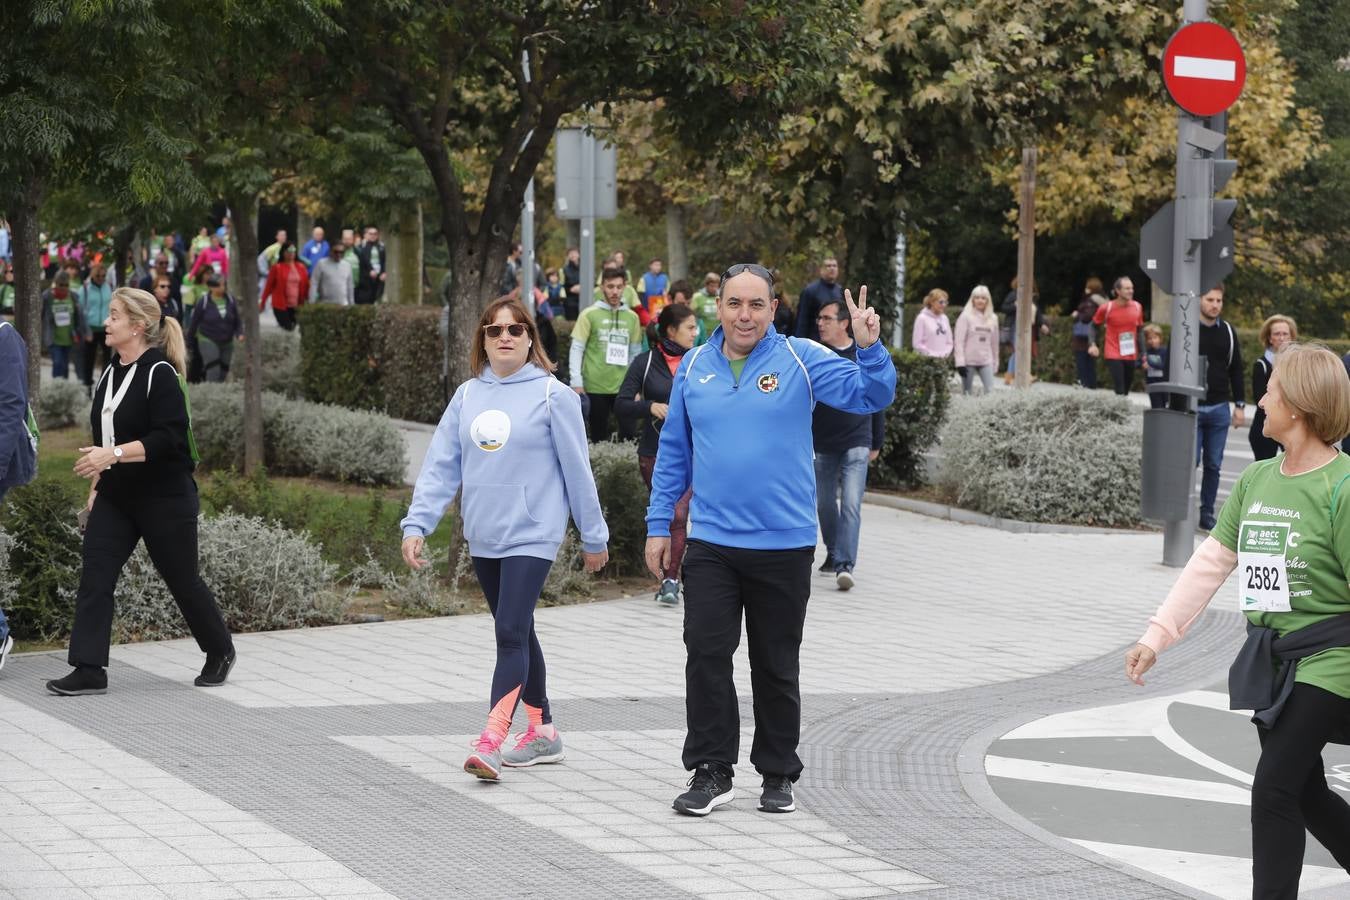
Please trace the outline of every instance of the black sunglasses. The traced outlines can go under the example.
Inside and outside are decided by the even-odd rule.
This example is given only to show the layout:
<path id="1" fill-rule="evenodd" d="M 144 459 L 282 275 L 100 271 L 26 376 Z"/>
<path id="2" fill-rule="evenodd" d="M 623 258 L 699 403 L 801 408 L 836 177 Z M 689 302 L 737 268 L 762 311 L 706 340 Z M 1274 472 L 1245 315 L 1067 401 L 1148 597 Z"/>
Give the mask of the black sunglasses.
<path id="1" fill-rule="evenodd" d="M 526 331 L 526 325 L 519 323 L 511 323 L 513 324 L 502 326 L 504 325 L 494 324 L 483 326 L 486 336 L 493 339 L 500 337 L 504 329 L 513 337 L 520 337 L 524 335 Z"/>
<path id="2" fill-rule="evenodd" d="M 775 280 L 771 271 L 762 265 L 751 263 L 740 263 L 731 266 L 723 273 L 721 281 L 724 285 L 728 278 L 747 272 L 755 275 L 765 280 L 772 288 Z"/>

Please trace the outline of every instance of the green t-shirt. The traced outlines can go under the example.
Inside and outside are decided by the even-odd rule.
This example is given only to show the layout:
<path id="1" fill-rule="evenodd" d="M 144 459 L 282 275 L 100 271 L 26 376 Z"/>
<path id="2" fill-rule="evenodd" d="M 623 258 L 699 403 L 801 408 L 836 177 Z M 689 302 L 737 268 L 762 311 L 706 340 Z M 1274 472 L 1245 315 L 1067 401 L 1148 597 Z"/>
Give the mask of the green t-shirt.
<path id="1" fill-rule="evenodd" d="M 716 295 L 710 295 L 701 290 L 693 294 L 690 305 L 697 316 L 707 335 L 710 335 L 719 323 Z"/>
<path id="2" fill-rule="evenodd" d="M 53 321 L 52 342 L 54 346 L 69 347 L 73 345 L 72 333 L 75 320 L 75 307 L 73 298 L 68 296 L 64 301 L 53 297 L 49 303 Z"/>
<path id="3" fill-rule="evenodd" d="M 636 290 L 631 284 L 626 284 L 621 299 L 621 305 L 632 310 L 640 305 L 640 299 Z M 599 303 L 605 303 L 602 287 L 597 287 L 593 294 L 593 301 Z"/>
<path id="4" fill-rule="evenodd" d="M 1249 622 L 1273 629 L 1281 636 L 1350 610 L 1350 457 L 1340 453 L 1332 461 L 1312 471 L 1290 477 L 1279 471 L 1283 456 L 1254 463 L 1243 472 L 1222 509 L 1212 536 L 1227 549 L 1240 553 L 1239 536 L 1259 547 L 1263 537 L 1282 547 L 1291 609 L 1287 612 L 1246 612 Z M 1350 699 L 1350 647 L 1333 649 L 1299 660 L 1295 681 L 1314 685 Z M 1239 591 L 1244 591 L 1242 568 L 1239 564 Z"/>
<path id="5" fill-rule="evenodd" d="M 738 385 L 743 371 L 749 356 L 736 359 L 732 359 L 728 358 L 728 362 L 733 375 L 734 383 Z"/>
<path id="6" fill-rule="evenodd" d="M 625 306 L 614 308 L 602 303 L 588 308 L 581 313 L 573 329 L 571 339 L 583 343 L 582 382 L 587 393 L 602 394 L 617 394 L 625 376 L 632 353 L 631 348 L 641 344 L 643 330 L 638 315 Z"/>

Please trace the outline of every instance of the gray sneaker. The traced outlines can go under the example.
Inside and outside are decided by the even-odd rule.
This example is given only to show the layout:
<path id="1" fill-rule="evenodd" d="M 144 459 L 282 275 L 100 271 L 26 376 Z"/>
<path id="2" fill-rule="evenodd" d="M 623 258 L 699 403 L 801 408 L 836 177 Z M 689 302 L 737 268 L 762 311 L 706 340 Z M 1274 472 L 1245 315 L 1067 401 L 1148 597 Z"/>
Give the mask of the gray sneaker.
<path id="1" fill-rule="evenodd" d="M 502 764 L 511 767 L 527 767 L 539 764 L 557 763 L 564 759 L 563 745 L 560 733 L 555 732 L 555 737 L 550 739 L 541 734 L 532 727 L 519 736 L 515 746 L 501 754 Z"/>
<path id="2" fill-rule="evenodd" d="M 490 734 L 485 731 L 475 743 L 474 750 L 467 759 L 464 765 L 464 770 L 480 779 L 487 780 L 498 780 L 502 766 L 502 756 L 500 744 L 493 740 Z"/>
<path id="3" fill-rule="evenodd" d="M 680 598 L 680 585 L 678 581 L 673 579 L 664 579 L 658 591 L 655 596 L 656 602 L 666 605 L 678 605 Z"/>

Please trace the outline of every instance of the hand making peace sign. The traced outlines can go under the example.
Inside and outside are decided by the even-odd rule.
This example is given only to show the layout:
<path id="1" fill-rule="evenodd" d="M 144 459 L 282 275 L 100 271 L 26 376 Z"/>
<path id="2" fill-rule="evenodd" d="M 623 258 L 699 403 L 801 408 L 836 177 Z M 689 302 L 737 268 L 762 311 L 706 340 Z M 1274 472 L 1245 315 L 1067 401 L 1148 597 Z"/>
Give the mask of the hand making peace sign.
<path id="1" fill-rule="evenodd" d="M 861 285 L 859 291 L 858 303 L 854 302 L 851 292 L 845 287 L 844 298 L 851 320 L 853 335 L 859 349 L 869 347 L 879 339 L 881 325 L 880 318 L 873 308 L 866 306 L 867 286 Z"/>

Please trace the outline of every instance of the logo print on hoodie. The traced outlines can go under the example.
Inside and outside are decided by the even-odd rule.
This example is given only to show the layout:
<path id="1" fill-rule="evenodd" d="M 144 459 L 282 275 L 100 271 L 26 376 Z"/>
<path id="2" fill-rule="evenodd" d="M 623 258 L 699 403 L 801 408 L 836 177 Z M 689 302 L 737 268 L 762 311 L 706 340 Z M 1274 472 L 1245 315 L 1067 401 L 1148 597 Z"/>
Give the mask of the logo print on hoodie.
<path id="1" fill-rule="evenodd" d="M 503 448 L 509 440 L 512 423 L 506 413 L 500 410 L 492 409 L 483 412 L 474 418 L 469 428 L 470 438 L 479 449 L 488 452 L 495 452 Z"/>
<path id="2" fill-rule="evenodd" d="M 778 373 L 774 372 L 761 375 L 758 379 L 757 384 L 759 390 L 764 393 L 770 393 L 776 390 L 779 385 Z"/>

